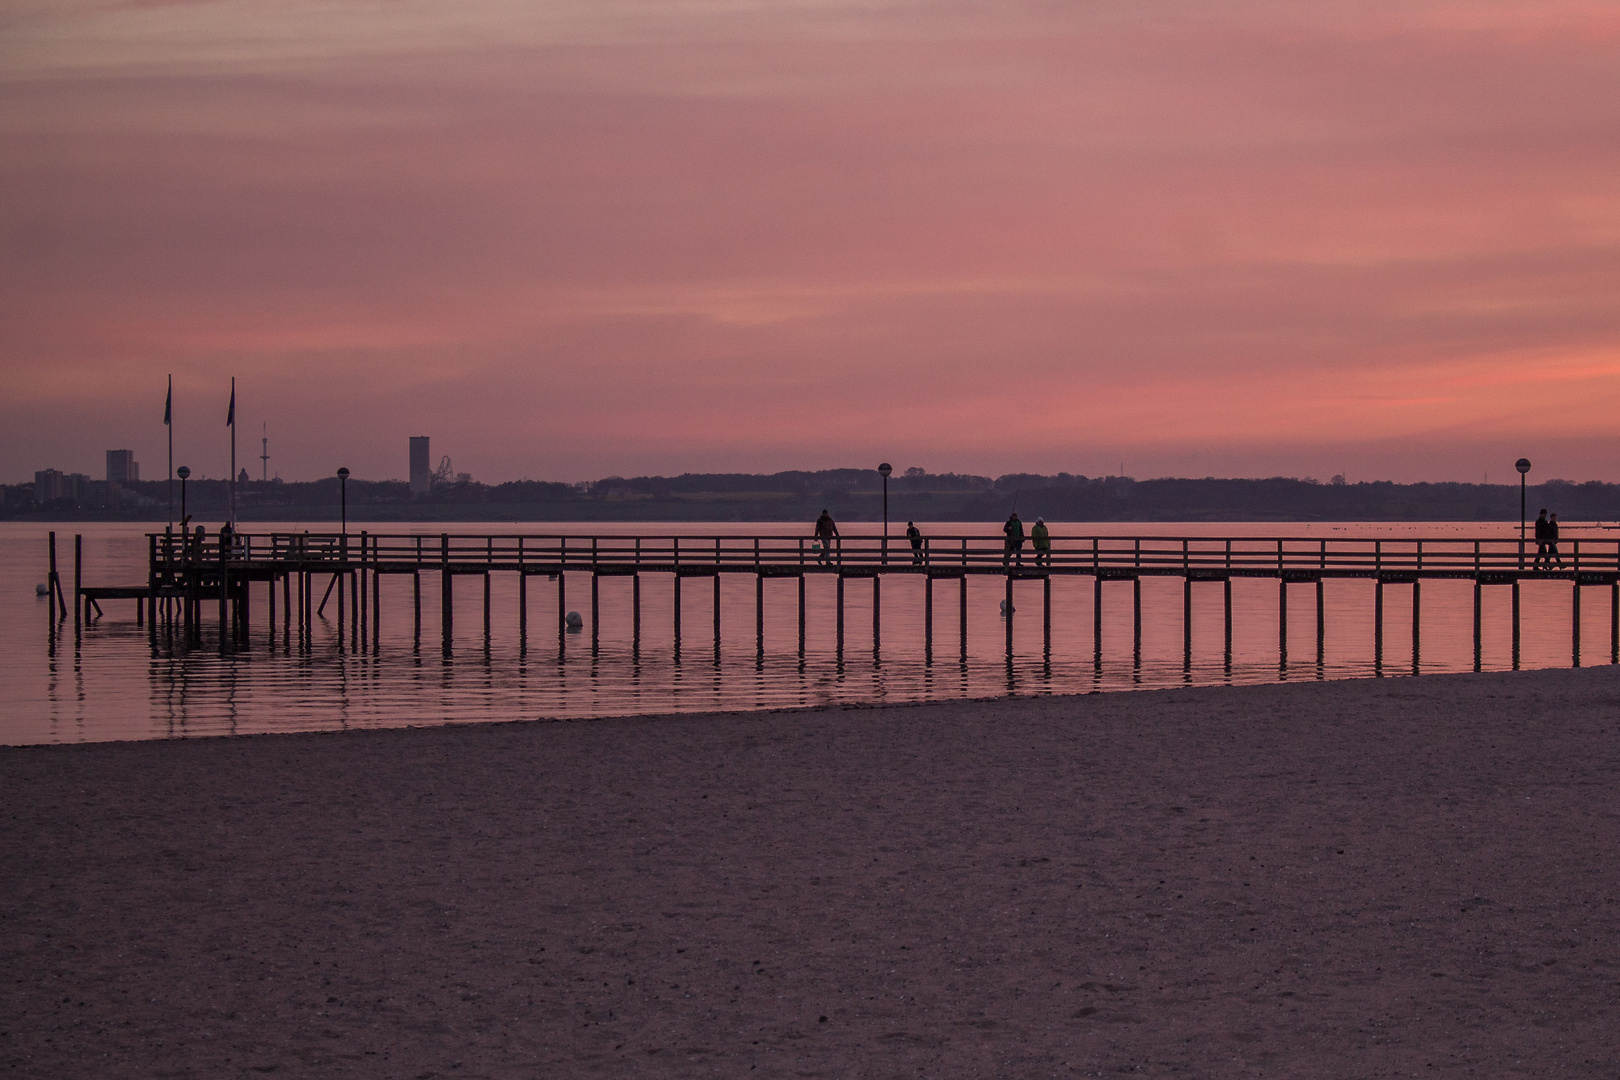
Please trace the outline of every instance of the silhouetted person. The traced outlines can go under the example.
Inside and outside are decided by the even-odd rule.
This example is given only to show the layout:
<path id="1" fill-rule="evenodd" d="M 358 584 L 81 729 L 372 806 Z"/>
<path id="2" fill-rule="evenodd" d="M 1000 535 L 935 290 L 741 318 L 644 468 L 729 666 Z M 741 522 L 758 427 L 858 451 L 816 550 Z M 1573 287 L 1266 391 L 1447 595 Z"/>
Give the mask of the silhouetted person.
<path id="1" fill-rule="evenodd" d="M 1037 565 L 1049 565 L 1051 545 L 1049 531 L 1042 517 L 1038 517 L 1036 522 L 1031 530 L 1030 535 Z"/>
<path id="2" fill-rule="evenodd" d="M 912 521 L 909 520 L 905 534 L 912 551 L 914 565 L 921 565 L 923 561 L 923 540 L 921 532 Z"/>
<path id="3" fill-rule="evenodd" d="M 834 540 L 838 535 L 838 530 L 834 521 L 828 510 L 824 508 L 814 526 L 814 534 L 821 546 L 820 561 L 824 563 L 828 561 Z"/>
<path id="4" fill-rule="evenodd" d="M 220 558 L 222 562 L 231 558 L 234 539 L 234 530 L 230 522 L 225 522 L 219 530 L 219 548 Z"/>
<path id="5" fill-rule="evenodd" d="M 1009 560 L 1015 557 L 1021 566 L 1021 553 L 1025 540 L 1025 533 L 1023 525 L 1015 510 L 1010 516 L 1003 529 L 1005 535 L 1004 566 L 1008 564 Z"/>
<path id="6" fill-rule="evenodd" d="M 1560 569 L 1564 566 L 1558 549 L 1559 535 L 1558 515 L 1555 513 L 1550 516 L 1547 526 L 1547 567 L 1551 569 L 1554 559 Z"/>
<path id="7" fill-rule="evenodd" d="M 1537 546 L 1536 554 L 1532 569 L 1537 570 L 1541 569 L 1544 561 L 1548 562 L 1549 530 L 1548 511 L 1543 507 L 1534 525 L 1534 536 Z"/>

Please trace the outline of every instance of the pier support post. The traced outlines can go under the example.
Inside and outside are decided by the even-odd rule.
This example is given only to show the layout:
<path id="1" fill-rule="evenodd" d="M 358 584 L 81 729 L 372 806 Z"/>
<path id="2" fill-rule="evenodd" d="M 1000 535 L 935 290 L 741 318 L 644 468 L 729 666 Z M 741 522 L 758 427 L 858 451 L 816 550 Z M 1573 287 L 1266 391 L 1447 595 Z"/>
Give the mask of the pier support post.
<path id="1" fill-rule="evenodd" d="M 1141 665 L 1141 640 L 1142 618 L 1141 591 L 1140 577 L 1136 577 L 1132 579 L 1133 589 L 1133 668 L 1139 669 Z"/>
<path id="2" fill-rule="evenodd" d="M 1578 576 L 1573 584 L 1572 595 L 1572 667 L 1579 668 L 1581 664 L 1581 597 L 1582 589 Z"/>
<path id="3" fill-rule="evenodd" d="M 364 615 L 364 607 L 361 601 L 360 588 L 363 572 L 360 568 L 351 566 L 348 571 L 348 584 L 353 606 L 352 624 L 350 630 L 352 648 L 358 651 L 361 641 L 361 626 Z"/>
<path id="4" fill-rule="evenodd" d="M 804 573 L 800 573 L 797 577 L 798 609 L 798 657 L 803 660 L 806 648 L 806 581 Z"/>
<path id="5" fill-rule="evenodd" d="M 1192 580 L 1189 576 L 1184 581 L 1183 614 L 1183 671 L 1190 671 L 1192 655 Z"/>
<path id="6" fill-rule="evenodd" d="M 370 608 L 369 540 L 367 532 L 362 531 L 360 539 L 359 567 L 356 573 L 358 596 L 356 608 L 356 626 L 359 644 L 363 650 L 369 643 L 370 628 L 368 616 Z"/>
<path id="7" fill-rule="evenodd" d="M 522 565 L 520 560 L 518 582 L 519 590 L 519 650 L 520 656 L 525 656 L 527 652 L 527 584 L 529 575 Z"/>
<path id="8" fill-rule="evenodd" d="M 1611 584 L 1611 603 L 1610 618 L 1611 640 L 1610 660 L 1611 664 L 1620 664 L 1620 579 Z"/>
<path id="9" fill-rule="evenodd" d="M 721 655 L 721 575 L 717 569 L 713 576 L 713 642 L 714 657 L 717 663 Z"/>
<path id="10" fill-rule="evenodd" d="M 51 531 L 48 535 L 49 559 L 49 568 L 47 582 L 48 616 L 49 625 L 53 632 L 57 622 L 56 611 L 56 596 L 61 592 L 58 580 L 55 537 L 55 532 Z"/>
<path id="11" fill-rule="evenodd" d="M 80 636 L 82 631 L 83 611 L 82 584 L 82 534 L 75 534 L 74 545 L 74 625 L 76 641 Z"/>
<path id="12" fill-rule="evenodd" d="M 566 571 L 559 565 L 557 575 L 558 588 L 557 592 L 558 608 L 557 612 L 558 642 L 559 657 L 565 652 L 567 632 Z"/>
<path id="13" fill-rule="evenodd" d="M 412 570 L 413 589 L 413 648 L 419 651 L 421 640 L 422 608 L 421 603 L 421 591 L 420 570 Z"/>
<path id="14" fill-rule="evenodd" d="M 1005 580 L 1005 607 L 1004 614 L 1005 648 L 1007 661 L 1011 664 L 1014 649 L 1013 630 L 1014 605 L 1013 600 L 1013 578 L 1010 573 Z"/>
<path id="15" fill-rule="evenodd" d="M 380 589 L 382 577 L 381 569 L 375 560 L 375 546 L 373 551 L 372 592 L 372 617 L 370 622 L 372 650 L 374 654 L 380 654 Z"/>
<path id="16" fill-rule="evenodd" d="M 845 582 L 844 575 L 840 572 L 837 577 L 836 594 L 836 648 L 837 658 L 841 663 L 844 649 L 844 622 L 845 608 L 844 604 Z"/>
<path id="17" fill-rule="evenodd" d="M 925 575 L 924 617 L 925 641 L 925 664 L 932 664 L 933 624 L 933 576 Z"/>
<path id="18" fill-rule="evenodd" d="M 1288 627 L 1288 591 L 1286 579 L 1279 579 L 1278 605 L 1279 615 L 1279 658 L 1281 667 L 1286 668 L 1287 662 Z"/>
<path id="19" fill-rule="evenodd" d="M 599 654 L 599 585 L 600 575 L 593 571 L 591 578 L 591 649 L 593 657 Z M 486 630 L 486 644 L 487 642 L 487 628 Z"/>
<path id="20" fill-rule="evenodd" d="M 641 631 L 641 578 L 639 572 L 632 575 L 632 660 L 639 660 L 639 655 Z"/>
<path id="21" fill-rule="evenodd" d="M 1512 585 L 1512 670 L 1518 670 L 1520 666 L 1520 651 L 1521 639 L 1520 616 L 1521 605 L 1520 600 L 1520 583 L 1516 578 Z"/>
<path id="22" fill-rule="evenodd" d="M 489 648 L 491 643 L 492 629 L 491 607 L 492 577 L 490 572 L 486 569 L 483 575 L 483 638 L 486 652 Z"/>
<path id="23" fill-rule="evenodd" d="M 275 642 L 277 609 L 276 604 L 276 592 L 277 580 L 273 570 L 272 575 L 267 582 L 267 621 L 268 643 L 273 651 Z"/>
<path id="24" fill-rule="evenodd" d="M 1094 609 L 1093 613 L 1094 653 L 1094 664 L 1099 670 L 1102 662 L 1102 614 L 1103 580 L 1099 575 L 1094 577 Z"/>
<path id="25" fill-rule="evenodd" d="M 1384 583 L 1380 577 L 1375 583 L 1374 665 L 1376 675 L 1382 675 L 1383 629 Z"/>
<path id="26" fill-rule="evenodd" d="M 1043 585 L 1043 660 L 1049 663 L 1051 654 L 1051 578 L 1049 574 L 1042 579 Z"/>
<path id="27" fill-rule="evenodd" d="M 1223 582 L 1224 604 L 1224 669 L 1226 674 L 1230 675 L 1232 666 L 1233 643 L 1232 588 L 1229 575 Z"/>
<path id="28" fill-rule="evenodd" d="M 448 534 L 441 534 L 441 627 L 442 651 L 447 655 L 452 651 L 453 635 L 453 581 L 450 562 L 450 548 Z"/>
<path id="29" fill-rule="evenodd" d="M 682 580 L 678 572 L 674 575 L 673 590 L 673 615 L 672 622 L 674 658 L 678 661 L 680 657 L 682 630 L 682 613 L 681 609 L 682 587 Z"/>
<path id="30" fill-rule="evenodd" d="M 960 662 L 965 665 L 968 659 L 968 582 L 966 572 L 959 580 L 959 622 L 960 644 Z"/>
<path id="31" fill-rule="evenodd" d="M 881 644 L 881 574 L 874 574 L 872 578 L 873 586 L 872 602 L 873 626 L 873 649 L 874 659 L 879 655 Z"/>
<path id="32" fill-rule="evenodd" d="M 756 573 L 756 603 L 755 607 L 756 621 L 756 655 L 758 660 L 762 661 L 764 653 L 764 630 L 763 621 L 764 599 L 764 575 Z"/>
<path id="33" fill-rule="evenodd" d="M 1324 599 L 1324 581 L 1319 577 L 1315 584 L 1316 614 L 1316 656 L 1319 672 L 1325 661 L 1325 622 Z"/>
<path id="34" fill-rule="evenodd" d="M 1473 669 L 1476 673 L 1482 670 L 1482 601 L 1483 587 L 1481 582 L 1477 577 L 1474 582 L 1473 597 Z"/>
<path id="35" fill-rule="evenodd" d="M 1417 675 L 1420 671 L 1420 581 L 1414 580 L 1412 584 L 1412 674 Z"/>

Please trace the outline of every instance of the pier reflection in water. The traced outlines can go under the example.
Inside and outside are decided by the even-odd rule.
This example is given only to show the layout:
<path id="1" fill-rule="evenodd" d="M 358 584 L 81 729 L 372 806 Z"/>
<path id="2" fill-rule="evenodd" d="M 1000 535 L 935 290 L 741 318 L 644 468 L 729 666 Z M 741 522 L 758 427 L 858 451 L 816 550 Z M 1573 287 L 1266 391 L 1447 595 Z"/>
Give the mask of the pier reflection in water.
<path id="1" fill-rule="evenodd" d="M 518 576 L 493 574 L 489 584 L 455 592 L 451 649 L 416 638 L 411 576 L 382 574 L 379 631 L 357 650 L 352 623 L 339 635 L 334 611 L 312 621 L 304 647 L 278 623 L 274 641 L 265 619 L 250 623 L 246 648 L 221 650 L 216 623 L 200 619 L 201 640 L 151 643 L 129 600 L 107 601 L 107 617 L 49 638 L 44 600 L 32 594 L 44 576 L 45 526 L 12 524 L 0 528 L 0 688 L 8 700 L 0 742 L 21 743 L 526 719 L 936 700 L 955 698 L 1473 670 L 1476 588 L 1472 580 L 1427 580 L 1421 584 L 1421 651 L 1415 649 L 1408 586 L 1388 586 L 1381 643 L 1375 621 L 1380 589 L 1370 578 L 1292 584 L 1286 616 L 1275 577 L 1184 585 L 1180 576 L 1104 582 L 1101 610 L 1091 576 L 1017 582 L 1011 659 L 1000 612 L 1007 580 L 996 574 L 967 576 L 968 647 L 965 659 L 956 648 L 958 582 L 934 582 L 934 662 L 926 662 L 927 579 L 920 575 L 845 582 L 843 649 L 838 649 L 837 576 L 806 576 L 802 654 L 795 578 L 758 582 L 751 573 L 684 581 L 683 648 L 674 647 L 675 594 L 668 575 L 643 575 L 637 639 L 635 579 L 602 577 L 591 620 L 591 574 L 568 575 L 568 595 L 584 616 L 581 630 L 556 635 L 554 584 L 530 580 L 528 649 L 522 648 Z M 1528 668 L 1571 664 L 1573 590 L 1569 580 L 1522 583 L 1520 663 Z M 137 525 L 78 525 L 61 531 L 84 533 L 86 582 L 138 582 L 146 575 L 147 528 Z M 1368 536 L 1508 540 L 1517 531 L 1497 524 L 1288 524 L 1289 535 L 1330 539 Z M 1480 666 L 1491 671 L 1513 667 L 1512 589 L 1479 590 Z M 1611 660 L 1610 590 L 1589 590 L 1579 624 L 1585 664 Z M 801 525 L 612 526 L 614 533 L 805 536 Z M 1269 536 L 1277 525 L 1153 525 L 1157 535 Z M 1057 536 L 1141 534 L 1142 525 L 1054 526 Z M 924 525 L 930 535 L 992 533 L 983 525 Z M 458 534 L 529 531 L 520 526 L 461 524 Z M 438 538 L 441 526 L 393 525 L 383 529 Z M 717 580 L 721 631 L 717 648 L 708 625 Z M 600 533 L 600 525 L 547 526 L 545 532 Z M 1613 549 L 1613 534 L 1565 529 Z M 1041 612 L 1050 588 L 1050 651 Z M 880 638 L 874 634 L 873 594 L 881 598 Z"/>

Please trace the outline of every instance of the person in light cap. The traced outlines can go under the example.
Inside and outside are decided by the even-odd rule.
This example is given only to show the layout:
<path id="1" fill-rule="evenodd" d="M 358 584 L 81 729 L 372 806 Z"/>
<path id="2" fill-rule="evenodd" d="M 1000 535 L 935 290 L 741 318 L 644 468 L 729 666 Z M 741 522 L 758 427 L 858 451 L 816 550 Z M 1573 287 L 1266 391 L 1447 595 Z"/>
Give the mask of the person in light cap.
<path id="1" fill-rule="evenodd" d="M 1035 552 L 1036 565 L 1049 565 L 1050 557 L 1050 538 L 1049 531 L 1042 517 L 1038 517 L 1031 531 L 1031 539 Z"/>

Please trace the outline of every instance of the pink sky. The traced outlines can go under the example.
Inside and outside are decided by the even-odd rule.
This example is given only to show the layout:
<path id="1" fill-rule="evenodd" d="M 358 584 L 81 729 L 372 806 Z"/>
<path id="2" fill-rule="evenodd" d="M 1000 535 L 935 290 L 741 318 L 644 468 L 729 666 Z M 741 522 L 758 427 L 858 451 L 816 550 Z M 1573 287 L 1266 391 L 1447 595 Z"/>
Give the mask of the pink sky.
<path id="1" fill-rule="evenodd" d="M 1612 3 L 1078 2 L 467 0 L 40 2 L 9 4 L 0 24 L 0 480 L 16 482 L 47 466 L 101 474 L 105 448 L 134 448 L 148 478 L 164 473 L 163 377 L 176 376 L 177 462 L 218 477 L 229 462 L 223 419 L 230 375 L 238 376 L 243 463 L 268 422 L 275 473 L 306 480 L 346 465 L 362 478 L 403 477 L 412 433 L 483 480 L 873 465 L 880 460 L 937 471 L 1241 475 L 1509 481 L 1513 458 L 1527 453 L 1541 478 L 1620 479 L 1620 11 Z"/>

